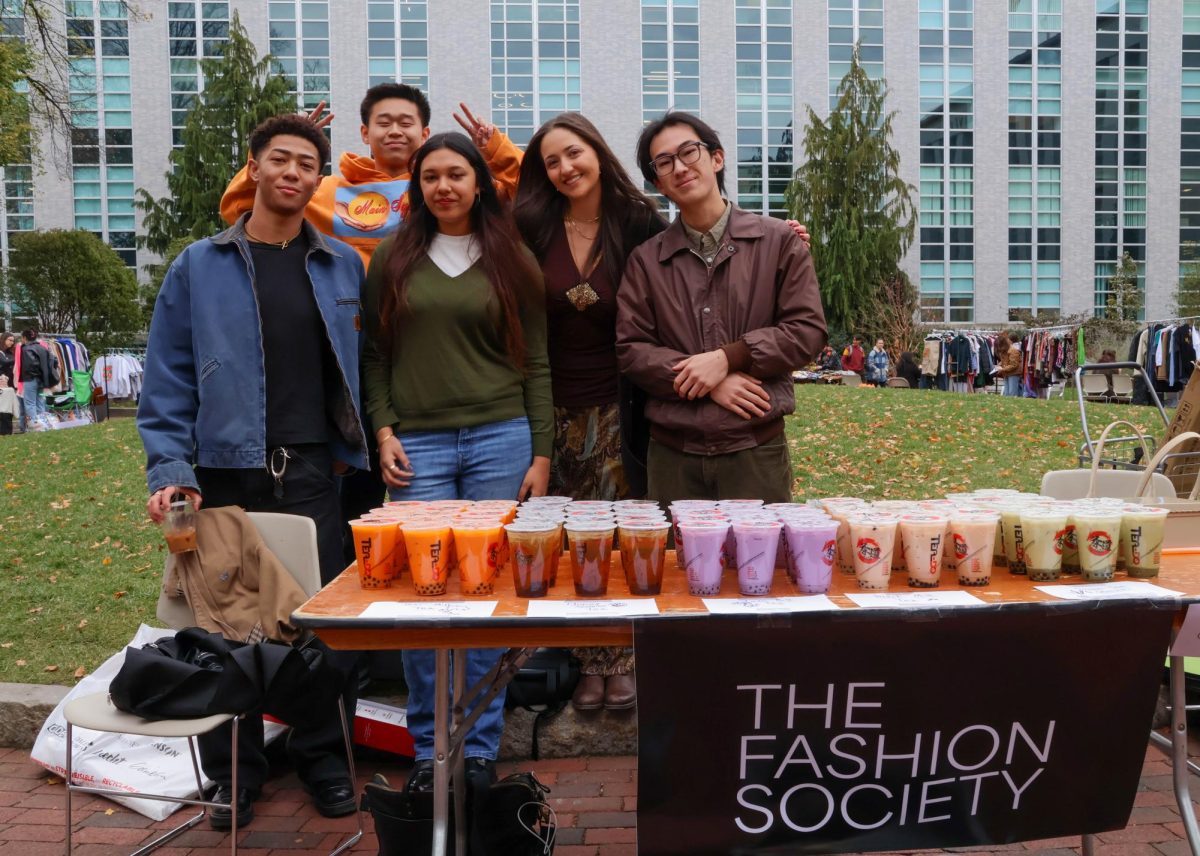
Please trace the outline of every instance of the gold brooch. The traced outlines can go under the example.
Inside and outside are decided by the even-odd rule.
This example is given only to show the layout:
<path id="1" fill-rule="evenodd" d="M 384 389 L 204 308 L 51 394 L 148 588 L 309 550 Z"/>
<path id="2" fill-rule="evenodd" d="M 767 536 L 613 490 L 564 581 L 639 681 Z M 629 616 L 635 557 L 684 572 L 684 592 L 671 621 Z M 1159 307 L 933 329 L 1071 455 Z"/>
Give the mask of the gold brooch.
<path id="1" fill-rule="evenodd" d="M 566 295 L 568 299 L 577 310 L 581 312 L 585 310 L 589 306 L 599 302 L 599 296 L 587 281 L 578 284 L 567 291 Z"/>

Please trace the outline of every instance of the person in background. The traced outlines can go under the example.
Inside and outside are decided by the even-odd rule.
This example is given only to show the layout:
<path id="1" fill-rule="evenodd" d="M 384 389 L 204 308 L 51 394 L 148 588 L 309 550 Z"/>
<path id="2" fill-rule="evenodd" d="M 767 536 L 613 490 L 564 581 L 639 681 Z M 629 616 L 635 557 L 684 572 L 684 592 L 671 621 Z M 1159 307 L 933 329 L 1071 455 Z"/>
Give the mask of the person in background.
<path id="1" fill-rule="evenodd" d="M 841 355 L 841 366 L 843 371 L 852 371 L 863 377 L 865 368 L 865 353 L 862 346 L 862 337 L 855 335 L 850 343 L 843 351 Z"/>
<path id="2" fill-rule="evenodd" d="M 867 356 L 867 381 L 878 386 L 885 386 L 889 376 L 890 362 L 885 348 L 883 339 L 878 339 L 874 347 Z"/>
<path id="3" fill-rule="evenodd" d="M 920 378 L 920 368 L 913 352 L 905 351 L 901 355 L 896 367 L 896 376 L 904 378 L 908 383 L 909 387 L 913 389 L 918 389 Z"/>
<path id="4" fill-rule="evenodd" d="M 999 377 L 1003 379 L 1003 395 L 1013 397 L 1018 397 L 1022 396 L 1021 383 L 1022 362 L 1019 342 L 1005 332 L 1001 332 L 997 337 L 994 347 L 995 363 L 997 367 L 996 371 Z"/>
<path id="5" fill-rule="evenodd" d="M 826 344 L 818 357 L 817 362 L 818 368 L 822 371 L 840 371 L 842 367 L 841 361 L 831 345 Z"/>
<path id="6" fill-rule="evenodd" d="M 0 376 L 4 379 L 2 383 L 3 387 L 12 390 L 11 412 L 0 412 L 0 435 L 9 435 L 13 433 L 13 425 L 20 420 L 20 400 L 15 389 L 15 361 L 16 337 L 13 333 L 5 331 L 0 333 Z"/>
<path id="7" fill-rule="evenodd" d="M 360 258 L 348 245 L 323 235 L 305 219 L 305 208 L 320 183 L 330 148 L 325 136 L 308 119 L 290 114 L 266 120 L 251 135 L 248 174 L 255 187 L 253 207 L 225 232 L 189 245 L 171 265 L 157 298 L 151 323 L 137 424 L 147 456 L 148 515 L 159 523 L 176 493 L 188 497 L 197 508 L 230 506 L 306 516 L 315 523 L 322 584 L 327 584 L 343 569 L 336 471 L 369 466 L 359 393 L 360 300 L 364 271 Z M 322 816 L 337 817 L 356 811 L 355 793 L 346 762 L 336 706 L 311 728 L 293 729 L 286 745 L 300 778 Z M 250 822 L 270 765 L 263 751 L 262 716 L 248 716 L 238 729 L 237 794 L 232 793 L 231 727 L 226 723 L 198 739 L 203 767 L 218 788 L 214 799 L 235 805 L 239 828 Z M 353 716 L 357 698 L 356 655 L 325 650 L 344 678 L 343 699 L 348 716 Z M 208 815 L 214 829 L 230 829 L 234 817 L 230 808 L 214 808 Z"/>
<path id="8" fill-rule="evenodd" d="M 412 159 L 411 210 L 402 227 L 378 247 L 371 260 L 365 293 L 367 342 L 364 357 L 367 408 L 376 434 L 382 474 L 393 500 L 516 499 L 547 493 L 554 435 L 550 371 L 546 354 L 545 298 L 536 259 L 523 247 L 513 220 L 501 201 L 482 154 L 463 133 L 433 134 Z M 431 649 L 404 652 L 404 672 L 409 689 L 408 726 L 414 740 L 416 760 L 407 787 L 419 792 L 433 790 L 435 658 Z M 463 743 L 468 775 L 475 781 L 495 781 L 494 765 L 503 729 L 504 692 L 499 692 L 481 712 Z M 469 649 L 466 656 L 465 681 L 471 687 L 493 668 L 501 653 L 493 649 Z"/>
<path id="9" fill-rule="evenodd" d="M 1101 364 L 1108 363 L 1116 363 L 1116 355 L 1115 350 L 1107 349 L 1102 351 L 1101 357 L 1096 361 Z M 1110 396 L 1113 392 L 1113 383 L 1112 378 L 1117 369 L 1107 369 L 1100 372 L 1105 376 L 1107 383 L 1107 391 Z"/>
<path id="10" fill-rule="evenodd" d="M 22 331 L 22 343 L 16 346 L 13 370 L 16 378 L 16 389 L 22 400 L 24 411 L 24 426 L 26 431 L 44 430 L 49 427 L 46 422 L 48 412 L 44 398 L 40 393 L 52 385 L 53 365 L 55 358 L 39 340 L 39 332 L 32 327 Z"/>

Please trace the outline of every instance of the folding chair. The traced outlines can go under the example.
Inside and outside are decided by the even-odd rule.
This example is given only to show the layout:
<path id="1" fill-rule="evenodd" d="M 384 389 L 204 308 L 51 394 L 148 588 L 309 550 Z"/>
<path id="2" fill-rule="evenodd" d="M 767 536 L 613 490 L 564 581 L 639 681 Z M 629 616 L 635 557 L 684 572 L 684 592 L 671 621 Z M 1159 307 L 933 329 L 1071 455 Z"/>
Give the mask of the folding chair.
<path id="1" fill-rule="evenodd" d="M 1115 401 L 1126 403 L 1130 403 L 1133 392 L 1133 379 L 1130 375 L 1116 374 L 1111 375 L 1112 385 L 1112 396 Z"/>
<path id="2" fill-rule="evenodd" d="M 130 856 L 143 856 L 201 822 L 206 816 L 208 807 L 229 807 L 232 814 L 231 853 L 236 856 L 239 848 L 236 807 L 200 798 L 203 793 L 203 785 L 194 738 L 232 720 L 231 756 L 232 770 L 231 794 L 236 802 L 238 757 L 237 750 L 239 715 L 223 714 L 200 718 L 149 720 L 115 709 L 105 693 L 97 693 L 73 700 L 63 708 L 67 725 L 66 796 L 67 856 L 72 853 L 72 794 L 77 791 L 102 795 L 121 795 L 201 806 L 200 812 L 137 850 Z M 197 799 L 123 791 L 75 784 L 72 772 L 74 726 L 99 731 L 165 738 L 186 738 L 197 783 Z M 260 512 L 249 512 L 266 545 L 289 571 L 306 594 L 311 595 L 321 588 L 315 526 L 311 519 L 297 515 Z M 184 598 L 168 597 L 164 591 L 160 596 L 156 615 L 168 626 L 178 629 L 194 625 L 194 617 Z M 351 782 L 356 783 L 356 776 L 350 730 L 340 699 L 338 707 Z M 336 856 L 357 843 L 364 833 L 360 811 L 357 831 L 330 853 Z"/>
<path id="3" fill-rule="evenodd" d="M 1108 401 L 1109 397 L 1108 379 L 1102 374 L 1083 374 L 1080 378 L 1082 395 L 1086 401 Z"/>

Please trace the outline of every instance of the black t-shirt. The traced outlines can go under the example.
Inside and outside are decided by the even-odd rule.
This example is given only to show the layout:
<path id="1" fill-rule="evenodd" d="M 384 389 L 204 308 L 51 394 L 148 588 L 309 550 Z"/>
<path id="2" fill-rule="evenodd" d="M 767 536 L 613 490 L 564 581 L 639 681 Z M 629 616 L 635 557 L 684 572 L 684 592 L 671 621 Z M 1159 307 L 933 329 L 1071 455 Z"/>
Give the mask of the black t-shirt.
<path id="1" fill-rule="evenodd" d="M 266 397 L 266 442 L 268 447 L 329 442 L 332 430 L 329 414 L 329 404 L 336 389 L 336 369 L 328 337 L 305 267 L 309 244 L 302 232 L 300 237 L 283 248 L 276 245 L 250 242 L 255 288 L 260 312 L 264 357 Z"/>

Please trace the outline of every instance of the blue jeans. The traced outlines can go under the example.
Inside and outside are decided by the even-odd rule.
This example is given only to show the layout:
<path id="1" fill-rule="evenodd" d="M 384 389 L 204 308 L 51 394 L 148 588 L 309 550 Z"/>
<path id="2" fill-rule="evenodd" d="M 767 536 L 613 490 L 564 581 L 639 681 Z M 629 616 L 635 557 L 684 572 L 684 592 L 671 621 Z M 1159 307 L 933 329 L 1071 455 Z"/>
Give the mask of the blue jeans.
<path id="1" fill-rule="evenodd" d="M 38 380 L 28 380 L 23 382 L 23 391 L 22 396 L 25 414 L 25 426 L 30 429 L 36 420 L 47 413 L 44 400 L 39 394 L 40 389 Z"/>
<path id="2" fill-rule="evenodd" d="M 1004 396 L 1020 397 L 1024 394 L 1021 388 L 1021 376 L 1017 375 L 1009 375 L 1004 378 Z"/>
<path id="3" fill-rule="evenodd" d="M 527 418 L 521 418 L 455 430 L 400 433 L 399 438 L 409 459 L 414 475 L 409 487 L 389 491 L 393 500 L 492 499 L 515 499 L 532 460 L 532 440 Z M 410 650 L 403 653 L 405 678 L 409 689 L 407 723 L 415 744 L 415 759 L 425 760 L 433 758 L 435 681 L 435 656 L 432 650 Z M 465 739 L 465 757 L 495 760 L 504 726 L 504 692 L 500 692 L 480 716 Z M 478 681 L 493 667 L 503 652 L 498 649 L 469 649 L 466 658 L 466 687 Z"/>

